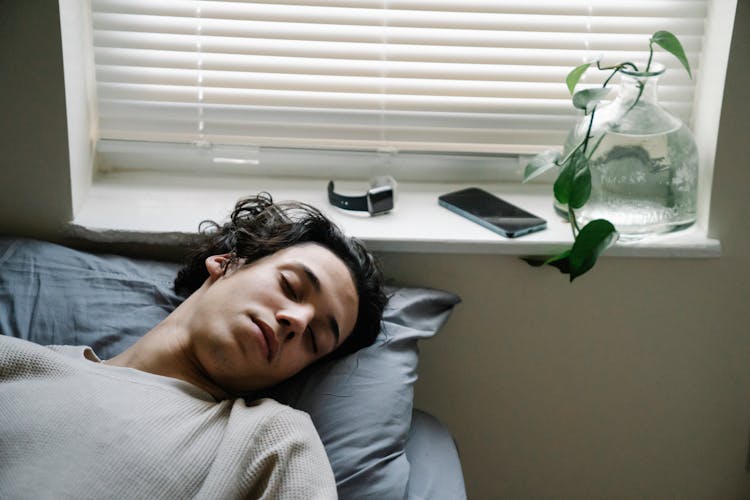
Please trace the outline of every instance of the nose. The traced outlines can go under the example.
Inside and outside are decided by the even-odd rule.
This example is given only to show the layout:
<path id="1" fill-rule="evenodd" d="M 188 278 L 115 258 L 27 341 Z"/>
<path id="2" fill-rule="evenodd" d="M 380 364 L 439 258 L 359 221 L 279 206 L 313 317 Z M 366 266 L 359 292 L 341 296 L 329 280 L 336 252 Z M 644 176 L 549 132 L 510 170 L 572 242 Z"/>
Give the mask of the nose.
<path id="1" fill-rule="evenodd" d="M 314 313 L 312 305 L 301 303 L 290 303 L 277 311 L 276 318 L 281 327 L 281 341 L 288 341 L 297 336 L 301 336 L 312 320 Z"/>

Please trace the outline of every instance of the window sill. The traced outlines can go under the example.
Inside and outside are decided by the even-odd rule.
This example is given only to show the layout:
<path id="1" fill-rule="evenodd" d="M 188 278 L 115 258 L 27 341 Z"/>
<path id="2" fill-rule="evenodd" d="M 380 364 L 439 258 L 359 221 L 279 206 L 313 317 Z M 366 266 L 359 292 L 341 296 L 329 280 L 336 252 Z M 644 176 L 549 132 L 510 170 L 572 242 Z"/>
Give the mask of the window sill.
<path id="1" fill-rule="evenodd" d="M 192 176 L 147 172 L 108 173 L 95 180 L 69 228 L 70 235 L 93 241 L 180 244 L 195 233 L 200 221 L 207 219 L 223 221 L 238 198 L 261 191 L 271 192 L 275 200 L 298 200 L 319 207 L 349 234 L 362 239 L 372 251 L 391 252 L 494 254 L 536 256 L 556 254 L 572 243 L 569 226 L 554 213 L 549 185 L 490 184 L 482 187 L 547 220 L 549 229 L 514 239 L 504 238 L 437 205 L 438 195 L 466 186 L 457 184 L 400 183 L 395 208 L 391 213 L 375 217 L 338 210 L 328 204 L 325 190 L 326 182 L 319 180 L 264 179 L 223 176 Z M 721 253 L 720 241 L 707 237 L 705 229 L 694 226 L 683 231 L 647 238 L 634 242 L 617 244 L 604 255 L 634 257 L 718 257 Z M 337 191 L 343 194 L 363 193 L 366 189 L 362 182 L 336 182 Z"/>

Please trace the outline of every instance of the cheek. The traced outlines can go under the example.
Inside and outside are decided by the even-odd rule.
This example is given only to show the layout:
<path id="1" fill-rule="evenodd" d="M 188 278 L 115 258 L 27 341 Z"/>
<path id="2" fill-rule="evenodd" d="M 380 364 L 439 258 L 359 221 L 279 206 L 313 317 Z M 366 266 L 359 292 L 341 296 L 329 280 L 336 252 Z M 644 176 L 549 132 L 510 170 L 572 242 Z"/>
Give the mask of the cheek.
<path id="1" fill-rule="evenodd" d="M 209 373 L 221 374 L 225 372 L 227 368 L 232 366 L 232 359 L 229 358 L 227 350 L 216 347 L 207 349 L 205 364 L 210 366 Z"/>
<path id="2" fill-rule="evenodd" d="M 283 380 L 291 377 L 299 372 L 314 362 L 315 358 L 313 358 L 311 354 L 300 350 L 290 350 L 279 360 L 280 362 L 275 371 L 279 378 Z"/>

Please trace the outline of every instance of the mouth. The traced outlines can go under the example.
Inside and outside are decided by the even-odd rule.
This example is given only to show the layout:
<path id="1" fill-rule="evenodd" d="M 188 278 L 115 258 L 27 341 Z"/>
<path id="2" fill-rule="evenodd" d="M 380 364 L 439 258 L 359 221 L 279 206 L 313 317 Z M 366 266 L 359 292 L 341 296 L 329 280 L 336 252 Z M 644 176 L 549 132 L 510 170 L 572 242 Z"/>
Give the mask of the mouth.
<path id="1" fill-rule="evenodd" d="M 268 352 L 267 359 L 269 363 L 274 359 L 279 347 L 278 341 L 275 334 L 271 328 L 264 322 L 259 320 L 255 320 L 255 322 L 259 328 L 265 340 L 266 344 L 268 348 Z"/>

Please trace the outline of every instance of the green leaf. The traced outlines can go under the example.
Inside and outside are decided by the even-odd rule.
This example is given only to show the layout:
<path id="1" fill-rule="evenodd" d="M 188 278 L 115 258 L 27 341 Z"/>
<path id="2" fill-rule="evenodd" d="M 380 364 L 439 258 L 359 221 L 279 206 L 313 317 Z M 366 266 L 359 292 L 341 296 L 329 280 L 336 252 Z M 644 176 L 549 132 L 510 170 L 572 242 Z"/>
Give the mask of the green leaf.
<path id="1" fill-rule="evenodd" d="M 573 181 L 576 171 L 576 158 L 580 156 L 580 152 L 576 151 L 571 158 L 571 159 L 563 168 L 554 184 L 553 189 L 556 200 L 563 205 L 567 205 L 570 195 L 572 189 Z"/>
<path id="2" fill-rule="evenodd" d="M 556 200 L 563 205 L 569 205 L 574 208 L 579 208 L 584 205 L 590 196 L 591 188 L 591 176 L 586 156 L 579 149 L 570 156 L 568 163 L 564 166 L 553 187 Z"/>
<path id="3" fill-rule="evenodd" d="M 541 259 L 533 257 L 522 257 L 521 259 L 533 267 L 540 267 L 542 266 L 547 262 L 543 259 Z"/>
<path id="4" fill-rule="evenodd" d="M 619 236 L 614 227 L 609 221 L 602 219 L 597 219 L 590 222 L 583 227 L 576 238 L 570 253 L 570 281 L 572 281 L 586 272 L 594 266 L 599 255 L 616 242 Z"/>
<path id="5" fill-rule="evenodd" d="M 561 253 L 546 260 L 544 264 L 550 265 L 557 268 L 561 273 L 566 274 L 570 274 L 570 262 L 569 257 L 572 249 L 567 249 Z"/>
<path id="6" fill-rule="evenodd" d="M 651 38 L 651 42 L 655 43 L 676 57 L 680 61 L 687 71 L 691 79 L 692 77 L 691 69 L 684 50 L 681 44 L 675 35 L 667 31 L 657 31 Z"/>
<path id="7" fill-rule="evenodd" d="M 541 175 L 553 167 L 557 166 L 556 161 L 560 158 L 561 154 L 559 151 L 554 150 L 550 150 L 537 154 L 525 167 L 523 183 Z"/>
<path id="8" fill-rule="evenodd" d="M 611 89 L 607 88 L 592 88 L 590 89 L 586 89 L 576 92 L 573 96 L 573 104 L 576 108 L 584 110 L 588 115 L 595 106 L 607 96 Z"/>
<path id="9" fill-rule="evenodd" d="M 588 201 L 591 191 L 591 172 L 588 166 L 588 161 L 582 155 L 579 167 L 573 178 L 568 204 L 571 207 L 575 209 L 580 208 Z"/>
<path id="10" fill-rule="evenodd" d="M 535 258 L 531 257 L 522 259 L 530 265 L 534 267 L 540 267 L 546 265 L 550 265 L 559 269 L 561 273 L 568 274 L 569 272 L 569 262 L 570 248 L 557 255 L 546 259 Z"/>
<path id="11" fill-rule="evenodd" d="M 583 75 L 586 71 L 591 65 L 591 63 L 586 63 L 575 68 L 567 75 L 566 79 L 566 83 L 568 88 L 571 95 L 573 95 L 575 87 Z"/>

